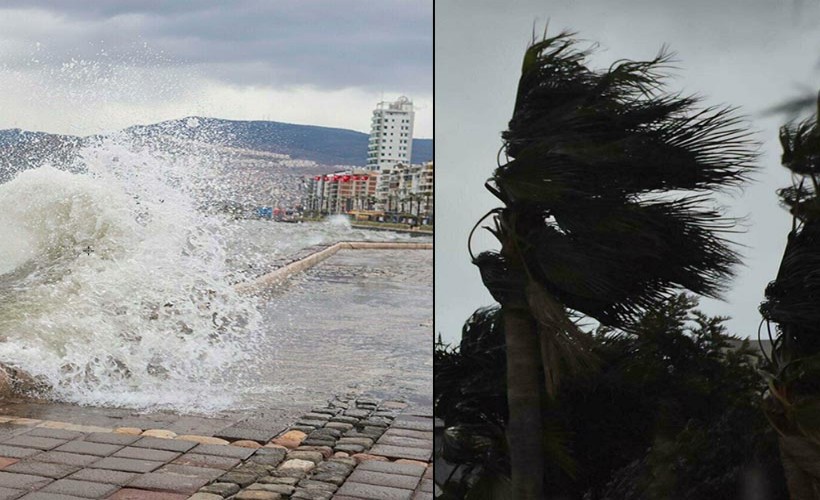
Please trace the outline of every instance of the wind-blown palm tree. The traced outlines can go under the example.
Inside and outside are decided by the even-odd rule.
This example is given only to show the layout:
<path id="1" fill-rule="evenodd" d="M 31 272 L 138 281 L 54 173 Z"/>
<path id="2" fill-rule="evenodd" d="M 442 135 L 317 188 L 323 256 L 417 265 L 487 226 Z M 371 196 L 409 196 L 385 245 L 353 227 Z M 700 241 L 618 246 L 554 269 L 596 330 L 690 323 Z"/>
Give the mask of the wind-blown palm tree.
<path id="1" fill-rule="evenodd" d="M 818 184 L 820 180 L 820 128 L 815 115 L 807 120 L 781 127 L 780 138 L 783 151 L 782 164 L 793 173 L 793 185 L 778 191 L 781 201 L 793 214 L 793 222 L 777 277 L 766 288 L 766 299 L 759 308 L 766 324 L 776 324 L 770 360 L 764 373 L 770 389 L 764 401 L 767 415 L 774 428 L 780 433 L 780 450 L 792 499 L 820 499 L 820 365 L 820 202 Z"/>
<path id="2" fill-rule="evenodd" d="M 501 305 L 506 342 L 509 420 L 507 430 L 512 476 L 512 499 L 543 499 L 543 406 L 558 384 L 561 371 L 591 364 L 585 334 L 578 330 L 568 309 L 615 327 L 628 329 L 643 311 L 654 308 L 679 288 L 710 296 L 718 295 L 739 258 L 719 232 L 730 230 L 734 221 L 723 219 L 718 209 L 707 207 L 709 190 L 741 185 L 756 159 L 755 144 L 730 107 L 694 109 L 698 99 L 663 92 L 661 70 L 670 58 L 663 54 L 648 62 L 620 61 L 605 71 L 593 71 L 586 66 L 587 51 L 577 49 L 572 33 L 564 33 L 532 44 L 525 53 L 513 116 L 503 137 L 508 162 L 498 167 L 486 186 L 504 205 L 494 211 L 494 225 L 490 229 L 502 244 L 500 252 L 484 252 L 474 258 L 486 287 Z M 659 196 L 670 191 L 678 191 L 678 196 Z"/>

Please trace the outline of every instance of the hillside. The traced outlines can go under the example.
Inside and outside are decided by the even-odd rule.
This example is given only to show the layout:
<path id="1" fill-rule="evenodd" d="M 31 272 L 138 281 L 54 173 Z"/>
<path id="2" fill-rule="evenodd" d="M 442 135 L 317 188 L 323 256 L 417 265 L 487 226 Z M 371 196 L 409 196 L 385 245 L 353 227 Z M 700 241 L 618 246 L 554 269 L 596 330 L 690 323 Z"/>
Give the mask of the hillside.
<path id="1" fill-rule="evenodd" d="M 150 125 L 129 127 L 126 132 L 137 136 L 172 135 L 232 147 L 290 155 L 294 159 L 308 160 L 325 165 L 366 165 L 368 134 L 345 129 L 293 124 L 269 121 L 239 121 L 199 117 L 189 117 Z M 414 139 L 412 163 L 420 163 L 432 160 L 432 139 Z"/>
<path id="2" fill-rule="evenodd" d="M 189 117 L 154 124 L 129 127 L 123 131 L 137 139 L 151 140 L 169 136 L 178 139 L 189 139 L 231 148 L 268 153 L 285 154 L 296 160 L 312 161 L 321 166 L 346 165 L 366 165 L 368 134 L 345 129 L 291 124 L 268 121 L 239 121 L 199 117 Z M 67 163 L 82 143 L 92 138 L 24 131 L 17 129 L 0 130 L 0 183 L 18 170 L 39 166 L 47 162 L 59 165 Z M 432 139 L 413 139 L 413 164 L 432 160 L 433 148 Z"/>

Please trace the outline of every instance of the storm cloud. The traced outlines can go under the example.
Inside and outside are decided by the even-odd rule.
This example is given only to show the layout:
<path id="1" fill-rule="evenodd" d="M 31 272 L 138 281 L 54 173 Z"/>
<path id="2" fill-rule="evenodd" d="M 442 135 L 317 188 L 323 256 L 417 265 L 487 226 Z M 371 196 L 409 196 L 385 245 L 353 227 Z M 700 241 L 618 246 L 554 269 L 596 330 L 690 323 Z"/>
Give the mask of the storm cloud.
<path id="1" fill-rule="evenodd" d="M 93 77 L 104 84 L 106 71 L 122 80 L 152 76 L 158 96 L 142 95 L 146 106 L 158 105 L 163 99 L 168 106 L 180 105 L 179 99 L 202 103 L 219 99 L 218 95 L 247 92 L 259 98 L 259 91 L 269 89 L 272 97 L 289 93 L 306 96 L 304 105 L 333 93 L 369 103 L 359 126 L 348 128 L 367 129 L 370 110 L 378 99 L 406 94 L 420 104 L 419 132 L 428 138 L 432 133 L 432 0 L 365 2 L 341 1 L 272 1 L 251 0 L 228 2 L 211 1 L 183 2 L 134 1 L 64 2 L 54 0 L 8 1 L 0 7 L 0 65 L 8 85 L 13 74 L 21 86 L 32 86 L 61 101 L 63 95 L 77 93 L 78 79 Z M 261 102 L 260 109 L 272 119 L 278 119 L 275 108 Z M 335 121 L 318 125 L 344 126 L 336 115 Z M 0 115 L 0 127 L 8 124 L 9 117 Z M 74 90 L 65 90 L 66 80 L 70 80 Z M 138 92 L 130 92 L 132 102 L 137 100 Z M 111 105 L 122 105 L 118 99 L 110 99 Z M 84 66 L 82 73 L 75 70 L 77 65 Z M 235 103 L 234 108 L 253 105 Z"/>

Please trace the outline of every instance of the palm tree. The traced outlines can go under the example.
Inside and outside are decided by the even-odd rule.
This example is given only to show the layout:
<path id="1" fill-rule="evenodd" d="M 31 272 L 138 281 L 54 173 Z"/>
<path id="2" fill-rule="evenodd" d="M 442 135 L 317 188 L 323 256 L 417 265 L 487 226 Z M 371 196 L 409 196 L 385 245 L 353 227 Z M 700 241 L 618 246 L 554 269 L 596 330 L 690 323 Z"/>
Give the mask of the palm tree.
<path id="1" fill-rule="evenodd" d="M 776 278 L 766 287 L 766 300 L 759 306 L 773 344 L 771 354 L 764 373 L 770 389 L 764 400 L 764 407 L 772 425 L 779 432 L 781 455 L 792 499 L 820 499 L 820 472 L 816 469 L 820 460 L 820 345 L 820 218 L 820 202 L 818 186 L 820 171 L 820 128 L 815 115 L 797 124 L 789 124 L 781 128 L 780 139 L 783 151 L 782 164 L 792 172 L 793 186 L 777 191 L 781 200 L 794 216 L 792 226 Z M 776 324 L 775 334 L 771 332 L 770 323 Z M 820 112 L 820 98 L 816 104 Z"/>
<path id="2" fill-rule="evenodd" d="M 501 243 L 501 252 L 484 252 L 474 258 L 486 287 L 501 306 L 506 343 L 509 420 L 507 428 L 513 499 L 543 499 L 543 406 L 556 389 L 562 370 L 574 370 L 593 365 L 586 336 L 572 319 L 578 313 L 592 317 L 603 324 L 629 330 L 644 311 L 655 308 L 680 288 L 709 296 L 718 296 L 739 258 L 720 233 L 731 229 L 735 221 L 724 219 L 717 208 L 709 207 L 709 190 L 739 186 L 745 180 L 756 157 L 755 144 L 730 107 L 695 109 L 697 98 L 664 93 L 661 70 L 670 59 L 663 52 L 649 62 L 620 61 L 605 71 L 594 71 L 585 66 L 589 51 L 577 49 L 571 32 L 534 42 L 525 52 L 513 116 L 503 137 L 507 162 L 497 168 L 485 187 L 504 204 L 491 212 L 494 224 L 489 229 Z"/>

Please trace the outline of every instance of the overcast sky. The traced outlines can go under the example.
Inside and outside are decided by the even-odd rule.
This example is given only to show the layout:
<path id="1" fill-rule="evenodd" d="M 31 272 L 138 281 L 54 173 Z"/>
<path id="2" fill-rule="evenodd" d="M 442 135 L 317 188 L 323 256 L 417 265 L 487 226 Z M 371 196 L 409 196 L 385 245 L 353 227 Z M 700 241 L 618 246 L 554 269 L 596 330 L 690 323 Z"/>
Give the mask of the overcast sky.
<path id="1" fill-rule="evenodd" d="M 432 137 L 432 0 L 383 0 L 376 2 L 337 0 L 236 0 L 156 1 L 146 0 L 106 0 L 73 2 L 58 0 L 5 0 L 0 10 L 0 128 L 18 128 L 85 135 L 131 125 L 194 115 L 236 119 L 259 119 L 347 128 L 369 133 L 371 112 L 378 100 L 407 95 L 416 105 L 415 137 Z"/>
<path id="2" fill-rule="evenodd" d="M 709 313 L 731 316 L 730 331 L 744 337 L 755 336 L 760 318 L 757 311 L 765 286 L 776 274 L 790 224 L 789 215 L 778 206 L 774 190 L 790 184 L 786 170 L 779 165 L 778 128 L 785 117 L 764 115 L 760 112 L 796 95 L 814 93 L 820 86 L 820 9 L 816 0 L 697 0 L 686 2 L 665 1 L 549 0 L 512 2 L 465 0 L 437 2 L 435 20 L 436 164 L 436 329 L 448 341 L 458 341 L 462 324 L 474 309 L 493 302 L 482 286 L 477 269 L 469 263 L 466 242 L 470 227 L 497 202 L 482 186 L 492 173 L 500 144 L 500 135 L 511 115 L 523 52 L 531 38 L 534 24 L 539 33 L 548 19 L 551 34 L 566 28 L 577 32 L 585 40 L 600 42 L 602 50 L 592 59 L 593 67 L 606 67 L 617 59 L 650 59 L 666 43 L 677 55 L 677 70 L 669 88 L 704 95 L 706 104 L 724 103 L 742 107 L 763 144 L 757 181 L 741 194 L 723 201 L 730 206 L 732 215 L 748 217 L 746 233 L 737 237 L 745 262 L 724 301 L 702 300 L 703 309 Z M 493 246 L 489 235 L 474 239 L 475 251 Z"/>

